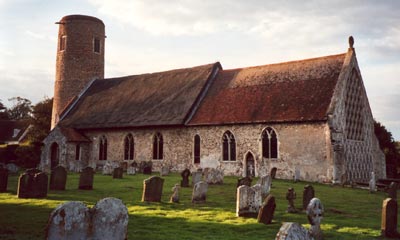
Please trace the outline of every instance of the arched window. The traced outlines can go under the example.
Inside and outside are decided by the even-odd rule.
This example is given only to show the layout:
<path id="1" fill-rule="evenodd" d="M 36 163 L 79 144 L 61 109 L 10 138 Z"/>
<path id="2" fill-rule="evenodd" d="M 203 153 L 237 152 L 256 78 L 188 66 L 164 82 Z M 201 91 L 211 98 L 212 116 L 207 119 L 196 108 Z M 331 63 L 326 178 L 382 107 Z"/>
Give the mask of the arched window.
<path id="1" fill-rule="evenodd" d="M 194 163 L 200 163 L 200 136 L 196 134 L 194 138 Z"/>
<path id="2" fill-rule="evenodd" d="M 78 160 L 76 161 L 80 160 L 81 152 L 81 147 L 79 143 L 77 143 L 75 147 L 75 160 Z"/>
<path id="3" fill-rule="evenodd" d="M 159 159 L 159 160 L 163 159 L 163 138 L 162 136 L 159 132 L 155 134 L 153 138 L 153 159 Z"/>
<path id="4" fill-rule="evenodd" d="M 277 136 L 275 132 L 272 128 L 268 127 L 262 132 L 262 154 L 263 158 L 277 158 L 278 156 L 278 145 Z"/>
<path id="5" fill-rule="evenodd" d="M 226 131 L 223 136 L 222 140 L 223 144 L 223 160 L 226 161 L 235 161 L 236 159 L 236 144 L 235 139 L 233 135 L 230 131 Z"/>
<path id="6" fill-rule="evenodd" d="M 50 157 L 51 163 L 50 161 L 51 166 L 50 164 L 51 169 L 52 169 L 58 165 L 59 163 L 59 147 L 57 143 L 55 141 L 53 144 L 52 142 L 51 149 Z"/>
<path id="7" fill-rule="evenodd" d="M 107 160 L 107 140 L 105 136 L 104 135 L 100 138 L 99 145 L 99 160 Z"/>
<path id="8" fill-rule="evenodd" d="M 124 159 L 127 160 L 133 160 L 134 158 L 134 140 L 132 134 L 128 134 L 125 138 L 124 143 Z"/>

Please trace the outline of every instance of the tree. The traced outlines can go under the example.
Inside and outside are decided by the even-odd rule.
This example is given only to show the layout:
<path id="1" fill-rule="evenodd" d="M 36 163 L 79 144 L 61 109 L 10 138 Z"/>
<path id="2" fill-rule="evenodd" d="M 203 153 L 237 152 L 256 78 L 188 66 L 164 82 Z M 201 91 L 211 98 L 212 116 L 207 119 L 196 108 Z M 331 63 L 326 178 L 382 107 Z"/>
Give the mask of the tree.
<path id="1" fill-rule="evenodd" d="M 32 111 L 32 108 L 31 101 L 25 98 L 19 97 L 14 97 L 7 100 L 12 101 L 14 102 L 13 107 L 12 107 L 7 111 L 8 115 L 11 120 L 18 120 L 29 119 Z"/>
<path id="2" fill-rule="evenodd" d="M 9 118 L 8 116 L 7 109 L 3 104 L 0 98 L 0 120 L 8 120 Z"/>
<path id="3" fill-rule="evenodd" d="M 393 138 L 391 132 L 388 131 L 385 126 L 383 126 L 380 122 L 374 121 L 374 132 L 378 139 L 381 150 L 384 152 L 386 161 L 386 167 L 387 177 L 389 178 L 393 178 L 397 177 L 397 170 L 400 166 L 400 154 L 397 149 L 396 147 L 396 143 Z"/>
<path id="4" fill-rule="evenodd" d="M 45 98 L 44 100 L 40 102 L 33 106 L 32 111 L 32 116 L 30 120 L 31 126 L 31 128 L 28 134 L 28 136 L 29 140 L 33 143 L 39 143 L 43 141 L 50 131 L 51 123 L 51 115 L 52 111 L 53 99 Z"/>

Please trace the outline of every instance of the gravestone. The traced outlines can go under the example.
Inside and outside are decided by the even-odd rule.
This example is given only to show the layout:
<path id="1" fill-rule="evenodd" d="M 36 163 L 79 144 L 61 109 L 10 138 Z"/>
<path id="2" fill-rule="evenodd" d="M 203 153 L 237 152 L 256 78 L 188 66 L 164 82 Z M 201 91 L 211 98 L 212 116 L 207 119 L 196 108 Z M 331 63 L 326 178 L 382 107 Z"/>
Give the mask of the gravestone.
<path id="1" fill-rule="evenodd" d="M 127 162 L 123 162 L 122 161 L 121 166 L 123 170 L 123 171 L 127 171 L 128 165 L 128 163 Z"/>
<path id="2" fill-rule="evenodd" d="M 89 239 L 88 232 L 90 224 L 90 214 L 85 204 L 81 202 L 72 201 L 64 203 L 55 208 L 50 215 L 46 228 L 46 239 L 50 240 L 67 239 Z"/>
<path id="3" fill-rule="evenodd" d="M 112 239 L 123 240 L 127 239 L 128 212 L 127 209 L 120 199 L 113 198 L 106 198 L 97 202 L 95 206 L 91 209 L 81 202 L 67 202 L 60 205 L 51 212 L 46 229 L 46 234 L 45 238 L 49 240 L 70 239 Z"/>
<path id="4" fill-rule="evenodd" d="M 258 180 L 257 184 L 260 184 L 261 188 L 261 192 L 262 196 L 263 199 L 267 197 L 270 191 L 271 187 L 272 178 L 268 175 L 262 177 Z"/>
<path id="5" fill-rule="evenodd" d="M 113 174 L 113 178 L 116 179 L 122 179 L 123 177 L 123 168 L 119 167 L 115 168 L 114 167 Z"/>
<path id="6" fill-rule="evenodd" d="M 306 185 L 304 188 L 303 193 L 303 210 L 306 210 L 309 203 L 311 199 L 313 199 L 315 196 L 314 188 L 310 185 Z"/>
<path id="7" fill-rule="evenodd" d="M 205 203 L 206 201 L 206 196 L 208 188 L 208 184 L 206 182 L 202 181 L 196 183 L 193 188 L 192 197 L 192 203 Z"/>
<path id="8" fill-rule="evenodd" d="M 298 223 L 292 222 L 284 222 L 276 236 L 275 240 L 310 240 L 314 239 L 310 236 L 308 232 L 303 226 Z"/>
<path id="9" fill-rule="evenodd" d="M 7 191 L 8 179 L 8 169 L 2 166 L 0 166 L 0 192 L 5 192 Z"/>
<path id="10" fill-rule="evenodd" d="M 167 166 L 162 166 L 160 172 L 160 176 L 165 176 L 169 175 L 170 171 L 169 167 Z"/>
<path id="11" fill-rule="evenodd" d="M 277 168 L 275 167 L 273 167 L 270 172 L 271 179 L 275 179 L 276 177 Z"/>
<path id="12" fill-rule="evenodd" d="M 369 182 L 369 189 L 370 193 L 372 193 L 376 192 L 377 188 L 376 190 L 376 182 L 375 173 L 373 172 L 371 172 L 371 178 Z"/>
<path id="13" fill-rule="evenodd" d="M 312 237 L 316 240 L 322 240 L 323 238 L 322 230 L 321 230 L 320 226 L 323 216 L 324 210 L 323 206 L 321 202 L 318 198 L 315 198 L 311 199 L 307 207 L 306 211 L 308 219 L 309 222 L 311 226 L 309 232 Z"/>
<path id="14" fill-rule="evenodd" d="M 50 190 L 65 190 L 66 183 L 67 179 L 67 172 L 65 168 L 61 166 L 57 166 L 51 170 L 50 179 Z"/>
<path id="15" fill-rule="evenodd" d="M 82 169 L 82 173 L 81 171 L 79 181 L 79 186 L 78 188 L 82 190 L 92 190 L 93 188 L 94 172 L 93 168 L 89 167 L 85 167 L 87 168 Z"/>
<path id="16" fill-rule="evenodd" d="M 107 160 L 102 169 L 102 174 L 105 175 L 112 175 L 115 168 L 116 168 L 120 167 L 120 163 L 116 161 L 113 161 Z"/>
<path id="17" fill-rule="evenodd" d="M 272 221 L 275 209 L 276 208 L 275 197 L 271 195 L 268 195 L 261 207 L 258 214 L 258 218 L 257 219 L 259 223 L 270 224 L 272 223 Z"/>
<path id="18" fill-rule="evenodd" d="M 164 179 L 161 178 L 157 176 L 153 176 L 143 181 L 143 188 L 142 201 L 151 202 L 161 202 L 161 198 L 162 194 Z"/>
<path id="19" fill-rule="evenodd" d="M 110 197 L 102 199 L 96 203 L 92 210 L 92 239 L 104 239 L 123 240 L 127 239 L 127 230 L 128 222 L 129 218 L 127 209 L 120 199 Z"/>
<path id="20" fill-rule="evenodd" d="M 144 174 L 151 175 L 152 173 L 152 162 L 150 161 L 141 161 L 139 165 L 140 172 L 142 172 Z"/>
<path id="21" fill-rule="evenodd" d="M 135 161 L 134 161 L 129 165 L 132 167 L 137 168 L 138 166 L 137 162 Z"/>
<path id="22" fill-rule="evenodd" d="M 257 184 L 252 187 L 251 187 L 244 185 L 238 187 L 237 190 L 236 216 L 241 217 L 257 217 L 258 215 L 259 210 L 262 204 L 261 187 L 259 184 Z"/>
<path id="23" fill-rule="evenodd" d="M 186 168 L 186 169 L 181 172 L 181 176 L 182 178 L 181 183 L 181 187 L 189 187 L 189 182 L 190 170 Z"/>
<path id="24" fill-rule="evenodd" d="M 197 183 L 201 181 L 202 181 L 202 176 L 203 174 L 201 169 L 196 170 L 198 171 L 192 173 L 192 186 L 193 186 Z"/>
<path id="25" fill-rule="evenodd" d="M 286 212 L 291 213 L 295 213 L 298 211 L 295 208 L 294 203 L 294 199 L 296 199 L 296 194 L 293 188 L 288 188 L 288 192 L 286 194 L 286 198 L 288 201 L 288 207 L 286 211 Z"/>
<path id="26" fill-rule="evenodd" d="M 170 198 L 170 202 L 173 203 L 179 203 L 179 195 L 180 185 L 177 183 L 172 189 L 173 193 Z"/>
<path id="27" fill-rule="evenodd" d="M 397 201 L 397 192 L 398 184 L 395 182 L 391 182 L 387 190 L 388 198 L 391 198 Z"/>
<path id="28" fill-rule="evenodd" d="M 143 174 L 151 175 L 152 173 L 152 166 L 146 165 L 143 169 Z"/>
<path id="29" fill-rule="evenodd" d="M 18 198 L 43 198 L 47 196 L 48 182 L 48 177 L 46 173 L 40 172 L 40 170 L 34 169 L 28 169 L 26 172 L 20 175 L 18 184 L 18 188 L 17 192 Z"/>
<path id="30" fill-rule="evenodd" d="M 249 177 L 246 177 L 238 179 L 237 187 L 242 186 L 242 185 L 249 186 L 250 188 L 252 181 L 253 180 Z"/>
<path id="31" fill-rule="evenodd" d="M 294 181 L 295 182 L 301 181 L 300 180 L 300 170 L 296 168 L 295 170 Z"/>
<path id="32" fill-rule="evenodd" d="M 127 170 L 127 174 L 130 175 L 135 175 L 136 173 L 136 168 L 131 166 L 129 166 Z"/>
<path id="33" fill-rule="evenodd" d="M 207 168 L 204 174 L 204 177 L 205 181 L 209 184 L 223 184 L 224 174 L 223 175 L 223 170 L 212 168 L 208 169 Z"/>
<path id="34" fill-rule="evenodd" d="M 381 232 L 384 237 L 391 238 L 395 238 L 399 239 L 400 235 L 397 231 L 397 224 L 398 220 L 397 217 L 398 209 L 398 205 L 396 200 L 391 198 L 388 198 L 383 201 L 382 211 L 381 228 Z"/>

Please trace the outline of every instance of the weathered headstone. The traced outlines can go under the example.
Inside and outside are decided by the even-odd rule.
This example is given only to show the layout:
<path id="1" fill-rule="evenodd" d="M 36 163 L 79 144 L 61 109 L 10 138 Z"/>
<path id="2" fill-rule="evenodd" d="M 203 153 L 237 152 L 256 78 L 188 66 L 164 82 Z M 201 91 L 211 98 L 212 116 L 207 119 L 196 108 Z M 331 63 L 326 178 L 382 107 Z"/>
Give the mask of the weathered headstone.
<path id="1" fill-rule="evenodd" d="M 206 182 L 202 181 L 196 183 L 193 188 L 192 199 L 192 203 L 202 203 L 206 202 L 206 197 L 208 189 L 208 185 Z"/>
<path id="2" fill-rule="evenodd" d="M 152 173 L 152 161 L 141 161 L 139 165 L 140 172 L 142 172 L 144 174 L 151 175 Z"/>
<path id="3" fill-rule="evenodd" d="M 300 169 L 297 168 L 295 169 L 294 182 L 296 182 L 300 181 Z"/>
<path id="4" fill-rule="evenodd" d="M 262 204 L 261 187 L 259 184 L 257 184 L 252 187 L 251 187 L 244 185 L 238 187 L 237 190 L 236 216 L 241 217 L 257 217 L 258 215 L 259 210 Z"/>
<path id="5" fill-rule="evenodd" d="M 201 181 L 202 181 L 202 176 L 203 174 L 201 169 L 196 170 L 198 171 L 192 173 L 192 186 L 193 186 L 197 183 Z"/>
<path id="6" fill-rule="evenodd" d="M 114 167 L 113 174 L 113 178 L 116 179 L 122 179 L 123 177 L 123 168 L 119 167 L 115 168 Z"/>
<path id="7" fill-rule="evenodd" d="M 46 239 L 50 240 L 67 239 L 113 239 L 122 240 L 127 239 L 128 211 L 120 199 L 113 198 L 106 198 L 97 202 L 93 209 L 89 209 L 86 205 L 81 202 L 67 202 L 60 205 L 55 209 L 54 209 L 50 215 L 46 229 Z"/>
<path id="8" fill-rule="evenodd" d="M 276 177 L 277 168 L 275 167 L 273 167 L 270 172 L 271 179 L 275 179 Z"/>
<path id="9" fill-rule="evenodd" d="M 253 180 L 249 177 L 246 177 L 238 179 L 237 187 L 242 186 L 242 185 L 249 186 L 250 188 L 252 181 Z"/>
<path id="10" fill-rule="evenodd" d="M 89 167 L 85 167 L 87 168 L 82 169 L 82 173 L 81 171 L 79 181 L 79 187 L 77 188 L 84 190 L 92 190 L 93 188 L 94 172 L 93 168 Z"/>
<path id="11" fill-rule="evenodd" d="M 161 178 L 157 176 L 153 176 L 143 181 L 143 188 L 142 201 L 151 202 L 161 202 L 161 198 L 162 194 L 164 179 Z"/>
<path id="12" fill-rule="evenodd" d="M 146 165 L 143 169 L 143 174 L 151 175 L 152 173 L 152 167 L 147 165 L 147 167 Z"/>
<path id="13" fill-rule="evenodd" d="M 8 170 L 7 168 L 3 168 L 3 166 L 0 166 L 0 192 L 5 192 L 7 191 L 8 179 Z"/>
<path id="14" fill-rule="evenodd" d="M 388 198 L 383 201 L 382 211 L 381 228 L 381 232 L 384 237 L 391 238 L 395 238 L 399 239 L 400 235 L 397 231 L 397 226 L 398 218 L 397 220 L 398 209 L 398 205 L 396 200 L 391 198 Z"/>
<path id="15" fill-rule="evenodd" d="M 189 182 L 190 170 L 188 169 L 184 169 L 181 173 L 182 180 L 181 181 L 181 187 L 189 187 Z"/>
<path id="16" fill-rule="evenodd" d="M 50 190 L 65 190 L 66 183 L 67 179 L 67 172 L 65 168 L 61 166 L 57 166 L 51 170 L 50 179 Z"/>
<path id="17" fill-rule="evenodd" d="M 111 161 L 107 160 L 102 169 L 102 174 L 105 175 L 112 175 L 115 168 L 116 168 L 120 167 L 120 163 L 116 161 Z"/>
<path id="18" fill-rule="evenodd" d="M 60 205 L 55 209 L 54 209 L 50 215 L 46 229 L 46 239 L 50 240 L 67 239 L 88 239 L 89 230 L 90 222 L 90 214 L 88 209 L 84 203 L 80 202 L 73 201 L 71 202 L 67 202 Z"/>
<path id="19" fill-rule="evenodd" d="M 286 194 L 286 198 L 288 201 L 288 207 L 286 211 L 286 212 L 291 213 L 295 213 L 298 211 L 295 208 L 294 203 L 294 199 L 296 199 L 296 194 L 293 188 L 288 188 L 288 192 Z"/>
<path id="20" fill-rule="evenodd" d="M 276 208 L 275 197 L 271 195 L 268 195 L 261 207 L 258 214 L 258 218 L 257 218 L 259 223 L 270 224 L 272 223 L 272 221 L 275 209 Z"/>
<path id="21" fill-rule="evenodd" d="M 127 230 L 128 222 L 129 218 L 127 209 L 120 199 L 113 198 L 105 198 L 97 202 L 92 211 L 92 239 L 108 239 L 123 240 L 127 239 Z"/>
<path id="22" fill-rule="evenodd" d="M 177 183 L 172 189 L 173 193 L 170 198 L 170 202 L 175 203 L 179 203 L 179 195 L 180 185 Z"/>
<path id="23" fill-rule="evenodd" d="M 130 175 L 135 175 L 136 173 L 136 168 L 131 166 L 129 166 L 127 170 L 127 174 Z"/>
<path id="24" fill-rule="evenodd" d="M 257 183 L 261 185 L 261 191 L 262 197 L 263 199 L 267 197 L 270 191 L 271 187 L 272 178 L 268 175 L 262 177 L 260 177 Z"/>
<path id="25" fill-rule="evenodd" d="M 25 173 L 21 174 L 19 178 L 17 196 L 18 194 L 18 198 L 43 198 L 47 196 L 48 182 L 48 177 L 46 173 L 40 172 L 40 170 L 34 169 L 28 169 Z"/>
<path id="26" fill-rule="evenodd" d="M 205 181 L 209 184 L 223 184 L 224 175 L 223 170 L 219 169 L 211 168 L 206 171 L 205 170 L 204 177 Z"/>
<path id="27" fill-rule="evenodd" d="M 315 198 L 311 199 L 307 207 L 306 211 L 308 219 L 309 222 L 311 226 L 309 232 L 312 237 L 316 240 L 322 240 L 323 238 L 322 229 L 321 231 L 320 225 L 323 217 L 324 209 L 324 208 L 321 202 L 318 198 Z"/>
<path id="28" fill-rule="evenodd" d="M 391 198 L 396 200 L 397 202 L 397 192 L 398 184 L 395 182 L 391 182 L 387 190 L 388 198 Z"/>
<path id="29" fill-rule="evenodd" d="M 311 185 L 307 185 L 304 187 L 303 194 L 303 210 L 306 210 L 309 203 L 311 199 L 313 199 L 315 197 L 315 193 L 314 189 Z"/>
<path id="30" fill-rule="evenodd" d="M 369 182 L 369 189 L 370 193 L 372 193 L 376 192 L 377 188 L 376 190 L 376 182 L 375 173 L 373 172 L 371 172 L 371 178 Z"/>
<path id="31" fill-rule="evenodd" d="M 169 175 L 170 171 L 170 168 L 167 166 L 162 166 L 160 172 L 160 176 L 165 176 Z"/>
<path id="32" fill-rule="evenodd" d="M 313 238 L 311 237 L 306 229 L 298 223 L 292 222 L 284 222 L 276 236 L 275 240 L 312 240 Z"/>

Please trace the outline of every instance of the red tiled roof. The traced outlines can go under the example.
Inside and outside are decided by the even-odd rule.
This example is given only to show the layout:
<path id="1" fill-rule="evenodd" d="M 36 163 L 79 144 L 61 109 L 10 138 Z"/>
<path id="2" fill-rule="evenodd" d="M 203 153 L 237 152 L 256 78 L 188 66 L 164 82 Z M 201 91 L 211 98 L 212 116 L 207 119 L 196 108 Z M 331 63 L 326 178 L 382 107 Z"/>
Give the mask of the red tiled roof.
<path id="1" fill-rule="evenodd" d="M 206 125 L 240 123 L 271 122 L 302 121 L 314 121 L 325 120 L 327 111 L 345 58 L 345 54 L 336 55 L 312 59 L 253 67 L 220 71 L 201 104 L 188 125 Z"/>

